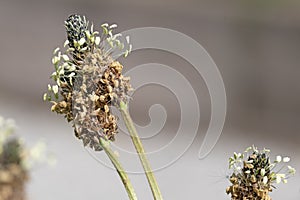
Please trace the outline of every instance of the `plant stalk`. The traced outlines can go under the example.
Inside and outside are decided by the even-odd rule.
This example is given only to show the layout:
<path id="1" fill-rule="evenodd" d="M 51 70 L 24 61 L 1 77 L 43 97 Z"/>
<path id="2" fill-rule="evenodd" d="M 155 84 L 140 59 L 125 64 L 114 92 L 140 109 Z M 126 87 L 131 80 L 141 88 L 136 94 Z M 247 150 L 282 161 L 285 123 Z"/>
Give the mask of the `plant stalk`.
<path id="1" fill-rule="evenodd" d="M 151 168 L 150 164 L 145 154 L 145 151 L 142 144 L 135 127 L 128 111 L 127 104 L 122 101 L 120 103 L 120 110 L 126 126 L 129 132 L 134 145 L 136 150 L 138 154 L 143 167 L 149 184 L 154 198 L 156 200 L 163 200 L 161 193 L 156 180 L 152 171 Z"/>
<path id="2" fill-rule="evenodd" d="M 127 193 L 130 200 L 137 200 L 137 197 L 132 185 L 129 179 L 127 174 L 124 170 L 116 155 L 112 150 L 108 141 L 107 141 L 103 138 L 100 139 L 100 144 L 111 161 L 118 173 L 126 190 Z"/>

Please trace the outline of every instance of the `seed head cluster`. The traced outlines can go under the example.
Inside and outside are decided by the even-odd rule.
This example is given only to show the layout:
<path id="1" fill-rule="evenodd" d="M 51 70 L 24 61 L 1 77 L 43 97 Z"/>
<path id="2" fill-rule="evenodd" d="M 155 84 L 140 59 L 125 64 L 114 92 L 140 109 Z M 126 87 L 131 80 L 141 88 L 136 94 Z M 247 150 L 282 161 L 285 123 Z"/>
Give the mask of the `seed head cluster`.
<path id="1" fill-rule="evenodd" d="M 227 188 L 227 193 L 231 195 L 233 200 L 242 200 L 246 199 L 253 200 L 269 200 L 271 199 L 268 193 L 273 190 L 270 186 L 270 183 L 262 184 L 263 180 L 263 176 L 258 172 L 262 169 L 266 169 L 264 176 L 270 176 L 270 171 L 269 167 L 270 163 L 269 157 L 268 159 L 265 154 L 260 154 L 254 153 L 248 157 L 248 162 L 244 161 L 243 165 L 242 174 L 233 174 L 230 178 L 231 186 Z"/>
<path id="2" fill-rule="evenodd" d="M 8 120 L 4 120 L 0 115 L 0 200 L 25 200 L 25 184 L 28 178 L 28 171 L 24 168 L 22 164 L 25 158 L 24 155 L 24 150 L 19 140 L 15 138 L 10 138 L 13 130 L 13 126 Z"/>
<path id="3" fill-rule="evenodd" d="M 44 94 L 44 99 L 53 103 L 51 110 L 59 114 L 63 114 L 67 120 L 73 124 L 75 136 L 83 141 L 84 146 L 88 146 L 95 150 L 101 150 L 99 143 L 100 137 L 113 141 L 118 130 L 117 121 L 117 117 L 112 113 L 111 106 L 119 107 L 120 103 L 129 101 L 129 94 L 132 89 L 129 82 L 129 78 L 122 75 L 123 66 L 117 61 L 113 55 L 122 55 L 126 57 L 132 48 L 127 37 L 126 38 L 127 43 L 125 44 L 120 41 L 121 34 L 113 34 L 113 30 L 117 25 L 102 24 L 102 34 L 100 37 L 98 32 L 93 30 L 93 25 L 89 26 L 89 22 L 84 17 L 77 15 L 71 15 L 65 22 L 67 37 L 65 44 L 68 47 L 64 55 L 59 49 L 55 50 L 52 61 L 56 70 L 52 75 L 53 79 L 58 85 L 48 86 L 48 93 Z M 129 49 L 124 49 L 126 44 Z"/>
<path id="4" fill-rule="evenodd" d="M 231 195 L 231 200 L 271 200 L 270 193 L 274 187 L 272 184 L 281 182 L 286 183 L 290 175 L 294 175 L 295 171 L 292 167 L 283 165 L 288 162 L 289 162 L 289 158 L 286 156 L 281 164 L 281 158 L 276 160 L 272 163 L 270 159 L 269 150 L 265 149 L 262 151 L 257 150 L 257 148 L 253 146 L 248 148 L 245 152 L 248 155 L 246 156 L 240 153 L 239 154 L 235 153 L 234 156 L 229 159 L 229 164 L 231 169 L 233 169 L 233 173 L 230 177 L 231 186 L 226 189 L 226 193 Z M 282 165 L 278 171 L 274 170 L 276 166 L 281 165 Z M 279 172 L 284 169 L 286 169 L 285 173 Z M 245 156 L 246 160 L 243 160 Z M 253 150 L 250 152 L 248 151 Z"/>

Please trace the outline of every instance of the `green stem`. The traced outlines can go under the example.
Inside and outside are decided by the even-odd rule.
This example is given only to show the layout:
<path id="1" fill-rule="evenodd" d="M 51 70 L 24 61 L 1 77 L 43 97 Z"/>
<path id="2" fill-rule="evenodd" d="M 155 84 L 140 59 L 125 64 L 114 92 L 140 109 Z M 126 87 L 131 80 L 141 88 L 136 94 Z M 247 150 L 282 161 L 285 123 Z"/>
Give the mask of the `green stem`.
<path id="1" fill-rule="evenodd" d="M 149 184 L 154 198 L 156 200 L 161 200 L 163 199 L 159 188 L 153 173 L 151 169 L 150 164 L 145 154 L 145 151 L 135 128 L 132 120 L 129 114 L 127 106 L 124 102 L 120 102 L 120 110 L 126 126 L 129 132 L 134 145 L 138 154 L 143 167 Z"/>
<path id="2" fill-rule="evenodd" d="M 110 146 L 109 142 L 102 138 L 100 140 L 100 144 L 108 156 L 118 173 L 127 192 L 128 196 L 130 200 L 137 200 L 137 197 L 134 190 L 132 185 L 129 179 L 127 174 L 124 170 L 119 161 L 116 155 L 112 150 L 110 147 Z"/>

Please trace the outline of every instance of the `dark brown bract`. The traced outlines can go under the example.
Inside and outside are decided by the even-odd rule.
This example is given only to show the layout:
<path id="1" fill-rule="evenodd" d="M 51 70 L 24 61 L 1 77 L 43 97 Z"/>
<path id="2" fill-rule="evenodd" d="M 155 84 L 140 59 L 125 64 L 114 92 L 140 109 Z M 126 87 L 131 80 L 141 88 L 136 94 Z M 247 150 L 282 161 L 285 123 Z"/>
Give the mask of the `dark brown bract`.
<path id="1" fill-rule="evenodd" d="M 117 123 L 117 117 L 111 113 L 111 106 L 119 106 L 120 101 L 127 101 L 129 92 L 131 89 L 129 82 L 129 78 L 122 76 L 122 70 L 123 66 L 117 61 L 113 61 L 110 63 L 103 59 L 101 55 L 101 50 L 97 49 L 94 53 L 88 53 L 83 63 L 82 70 L 78 72 L 78 77 L 75 79 L 73 95 L 73 111 L 72 109 L 75 126 L 75 133 L 78 138 L 83 140 L 84 145 L 88 145 L 95 150 L 99 150 L 99 144 L 98 146 L 99 137 L 104 137 L 109 140 L 114 141 L 118 128 Z M 81 80 L 76 81 L 77 78 Z"/>

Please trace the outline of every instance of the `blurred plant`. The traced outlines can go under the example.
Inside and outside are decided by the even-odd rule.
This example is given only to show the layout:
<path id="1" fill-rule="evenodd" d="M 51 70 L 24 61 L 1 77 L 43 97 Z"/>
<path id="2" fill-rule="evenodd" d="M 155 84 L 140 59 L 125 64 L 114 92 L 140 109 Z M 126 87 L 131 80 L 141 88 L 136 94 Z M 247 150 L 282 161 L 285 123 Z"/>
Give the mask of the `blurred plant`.
<path id="1" fill-rule="evenodd" d="M 25 148 L 24 142 L 20 139 L 14 136 L 13 134 L 15 130 L 15 124 L 13 120 L 9 119 L 5 119 L 0 116 L 0 200 L 23 200 L 25 197 L 25 184 L 28 179 L 28 173 L 34 163 L 43 161 L 52 162 L 54 161 L 44 153 L 46 147 L 44 143 L 38 142 L 33 148 L 29 149 Z"/>
<path id="2" fill-rule="evenodd" d="M 260 151 L 254 146 L 248 148 L 242 153 L 234 153 L 233 157 L 229 157 L 229 168 L 234 171 L 230 177 L 230 181 L 232 185 L 226 189 L 227 194 L 230 194 L 232 200 L 271 200 L 269 194 L 275 186 L 273 185 L 276 183 L 278 184 L 282 182 L 287 184 L 287 180 L 296 173 L 295 169 L 286 164 L 290 161 L 290 157 L 285 157 L 277 156 L 275 160 L 271 163 L 270 156 L 270 150 L 266 149 Z"/>
<path id="3" fill-rule="evenodd" d="M 56 85 L 48 85 L 48 91 L 44 96 L 44 100 L 50 101 L 53 105 L 51 111 L 64 115 L 68 122 L 72 123 L 76 137 L 83 141 L 84 146 L 88 146 L 97 151 L 104 150 L 112 162 L 121 178 L 130 199 L 137 199 L 132 186 L 116 155 L 110 148 L 110 142 L 115 141 L 115 136 L 118 130 L 117 122 L 118 118 L 111 112 L 111 107 L 113 106 L 120 110 L 142 163 L 152 191 L 155 199 L 162 199 L 160 192 L 141 143 L 127 109 L 127 104 L 129 100 L 129 95 L 132 90 L 131 86 L 129 82 L 130 78 L 123 76 L 122 72 L 123 66 L 115 59 L 121 56 L 127 57 L 133 47 L 129 42 L 129 36 L 127 36 L 125 42 L 121 42 L 122 36 L 120 33 L 115 34 L 114 29 L 118 26 L 115 24 L 110 25 L 106 23 L 101 25 L 102 33 L 93 30 L 94 26 L 88 22 L 84 16 L 76 15 L 71 15 L 65 22 L 67 35 L 67 39 L 64 44 L 66 50 L 62 53 L 59 48 L 55 49 L 52 61 L 55 69 L 51 77 L 56 83 Z"/>

